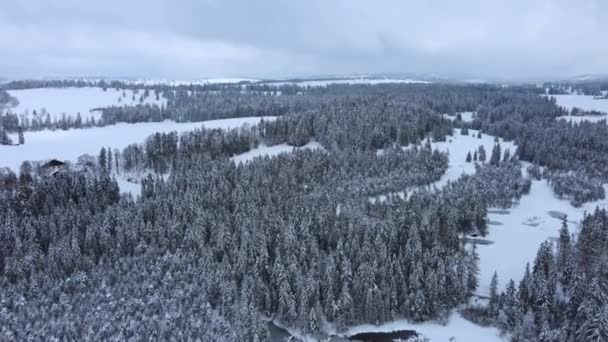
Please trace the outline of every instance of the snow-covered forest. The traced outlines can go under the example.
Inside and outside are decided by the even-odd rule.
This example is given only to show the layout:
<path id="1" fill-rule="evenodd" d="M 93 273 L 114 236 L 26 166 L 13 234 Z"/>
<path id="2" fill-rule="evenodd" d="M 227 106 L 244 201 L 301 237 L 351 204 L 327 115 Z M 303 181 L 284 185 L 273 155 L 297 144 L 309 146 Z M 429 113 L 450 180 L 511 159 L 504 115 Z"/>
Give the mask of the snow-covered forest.
<path id="1" fill-rule="evenodd" d="M 561 105 L 553 95 L 605 96 L 608 83 L 557 83 L 533 85 L 450 84 L 418 82 L 269 83 L 259 82 L 187 84 L 73 81 L 12 81 L 0 86 L 0 339 L 264 341 L 273 339 L 274 328 L 282 327 L 301 340 L 346 337 L 368 331 L 412 330 L 418 339 L 470 341 L 608 341 L 608 217 L 604 190 L 608 179 L 608 126 L 605 121 L 561 120 L 557 118 L 580 114 L 577 109 Z M 125 103 L 91 102 L 98 114 L 84 118 L 76 113 L 56 116 L 19 113 L 19 91 L 32 90 L 132 94 Z M 64 143 L 45 137 L 75 136 Z"/>

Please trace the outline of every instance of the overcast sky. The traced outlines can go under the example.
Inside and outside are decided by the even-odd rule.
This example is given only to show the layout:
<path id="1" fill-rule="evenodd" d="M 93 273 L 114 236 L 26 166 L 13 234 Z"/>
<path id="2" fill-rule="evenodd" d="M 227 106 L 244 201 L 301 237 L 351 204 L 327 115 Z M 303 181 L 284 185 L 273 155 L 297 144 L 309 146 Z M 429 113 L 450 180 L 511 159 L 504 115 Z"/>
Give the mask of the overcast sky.
<path id="1" fill-rule="evenodd" d="M 385 0 L 301 0 L 106 0 L 94 1 L 72 0 L 0 0 L 0 76 L 10 77 L 71 76 L 89 75 L 184 78 L 215 77 L 276 77 L 327 74 L 389 72 L 452 73 L 515 78 L 558 77 L 589 73 L 608 73 L 608 1 L 604 0 Z"/>

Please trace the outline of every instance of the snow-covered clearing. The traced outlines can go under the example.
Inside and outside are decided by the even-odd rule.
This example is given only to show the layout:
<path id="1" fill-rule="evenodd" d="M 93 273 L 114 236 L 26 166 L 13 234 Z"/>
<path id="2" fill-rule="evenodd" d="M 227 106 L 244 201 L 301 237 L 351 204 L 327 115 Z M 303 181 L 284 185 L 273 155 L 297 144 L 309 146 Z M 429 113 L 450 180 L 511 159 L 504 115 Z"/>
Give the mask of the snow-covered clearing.
<path id="1" fill-rule="evenodd" d="M 473 130 L 469 130 L 469 135 L 461 135 L 461 129 L 455 129 L 455 133 L 452 137 L 448 137 L 446 142 L 435 142 L 431 144 L 432 148 L 449 154 L 449 166 L 445 174 L 437 181 L 430 184 L 430 188 L 436 187 L 440 189 L 448 183 L 457 180 L 463 174 L 471 174 L 475 173 L 475 162 L 466 163 L 467 152 L 471 152 L 471 156 L 482 144 L 486 152 L 486 160 L 489 160 L 493 148 L 495 144 L 495 137 L 483 133 L 481 139 L 477 138 L 479 131 Z M 499 139 L 500 146 L 503 153 L 506 149 L 510 149 L 511 154 L 515 153 L 516 147 L 513 142 L 509 142 Z"/>
<path id="2" fill-rule="evenodd" d="M 271 146 L 261 145 L 256 148 L 241 154 L 233 156 L 231 159 L 237 163 L 245 163 L 253 160 L 254 158 L 266 156 L 270 156 L 271 157 L 283 153 L 288 153 L 298 149 L 315 149 L 319 148 L 323 149 L 322 145 L 317 142 L 312 141 L 301 147 L 296 147 L 286 144 L 280 144 Z"/>
<path id="3" fill-rule="evenodd" d="M 461 118 L 463 122 L 472 122 L 474 118 L 475 112 L 460 112 Z M 446 114 L 444 114 L 444 117 L 452 121 L 456 120 L 457 116 L 449 116 Z"/>
<path id="4" fill-rule="evenodd" d="M 558 237 L 562 222 L 559 218 L 552 217 L 549 212 L 554 211 L 567 214 L 570 232 L 577 232 L 578 224 L 583 217 L 584 212 L 591 212 L 598 206 L 607 208 L 608 200 L 603 200 L 587 203 L 579 208 L 573 207 L 567 199 L 558 199 L 548 183 L 544 180 L 538 181 L 534 180 L 529 194 L 523 196 L 518 204 L 506 211 L 490 209 L 489 218 L 491 222 L 498 222 L 503 225 L 490 224 L 489 233 L 485 238 L 494 242 L 490 245 L 477 245 L 480 258 L 480 287 L 477 294 L 485 295 L 489 294 L 489 285 L 494 272 L 498 273 L 500 287 L 504 289 L 511 278 L 518 283 L 524 275 L 526 262 L 532 263 L 535 257 L 540 244 L 550 238 Z M 573 225 L 570 221 L 578 223 Z"/>
<path id="5" fill-rule="evenodd" d="M 0 146 L 0 167 L 8 167 L 14 170 L 18 170 L 22 162 L 26 160 L 35 161 L 53 159 L 75 161 L 81 155 L 86 154 L 97 155 L 102 147 L 117 149 L 122 149 L 132 143 L 141 143 L 150 135 L 157 132 L 167 132 L 176 131 L 180 133 L 203 127 L 211 129 L 216 128 L 226 129 L 237 128 L 245 124 L 253 125 L 259 123 L 261 117 L 246 117 L 190 123 L 178 123 L 170 121 L 151 123 L 142 123 L 130 124 L 124 123 L 108 126 L 83 129 L 25 132 L 25 144 L 13 146 Z M 275 117 L 264 117 L 264 120 L 273 120 Z"/>
<path id="6" fill-rule="evenodd" d="M 457 313 L 452 313 L 446 325 L 435 322 L 412 323 L 406 320 L 399 320 L 377 326 L 373 325 L 361 325 L 350 328 L 346 335 L 351 336 L 358 333 L 369 332 L 390 332 L 400 330 L 414 330 L 430 340 L 432 342 L 482 342 L 505 341 L 499 336 L 499 332 L 496 328 L 488 327 L 482 327 L 467 320 Z"/>
<path id="7" fill-rule="evenodd" d="M 549 95 L 556 99 L 558 105 L 570 110 L 574 107 L 577 107 L 584 110 L 596 110 L 601 112 L 608 113 L 608 99 L 595 99 L 594 96 L 582 95 Z"/>
<path id="8" fill-rule="evenodd" d="M 140 97 L 145 93 L 141 90 L 136 93 L 132 90 L 123 90 L 117 90 L 113 88 L 108 88 L 105 92 L 102 88 L 96 87 L 83 87 L 81 88 L 41 88 L 17 90 L 9 90 L 10 95 L 17 98 L 20 103 L 9 111 L 19 115 L 26 115 L 31 118 L 34 110 L 44 120 L 45 116 L 44 111 L 51 115 L 51 119 L 60 119 L 64 113 L 68 117 L 76 118 L 77 114 L 80 113 L 83 120 L 93 117 L 98 120 L 100 113 L 91 109 L 116 105 L 157 104 L 166 104 L 166 100 L 160 95 L 158 101 L 153 91 L 146 97 L 140 101 Z"/>
<path id="9" fill-rule="evenodd" d="M 443 176 L 437 181 L 426 186 L 430 189 L 440 189 L 448 183 L 457 180 L 462 174 L 471 174 L 475 173 L 475 162 L 466 163 L 466 156 L 469 151 L 472 155 L 482 144 L 486 152 L 486 160 L 489 160 L 494 144 L 494 136 L 483 134 L 481 139 L 476 137 L 480 131 L 469 129 L 469 135 L 461 135 L 461 129 L 455 129 L 453 137 L 448 136 L 446 142 L 434 142 L 430 144 L 433 150 L 437 149 L 442 152 L 447 152 L 449 156 L 449 165 L 447 170 Z M 508 148 L 513 155 L 515 153 L 516 147 L 513 142 L 509 142 L 499 139 L 502 153 Z M 373 201 L 377 199 L 381 201 L 385 200 L 386 196 L 383 195 L 369 199 Z M 404 198 L 405 192 L 394 193 Z M 410 189 L 410 192 L 414 189 Z"/>

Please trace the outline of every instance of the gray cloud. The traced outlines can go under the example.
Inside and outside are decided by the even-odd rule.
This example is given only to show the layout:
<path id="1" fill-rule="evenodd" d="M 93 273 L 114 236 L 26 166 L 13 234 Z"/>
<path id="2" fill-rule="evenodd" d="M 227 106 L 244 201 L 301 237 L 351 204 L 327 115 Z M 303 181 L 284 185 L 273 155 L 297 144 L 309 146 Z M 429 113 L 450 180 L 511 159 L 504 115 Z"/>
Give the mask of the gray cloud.
<path id="1" fill-rule="evenodd" d="M 602 0 L 519 0 L 503 1 L 463 0 L 459 1 L 439 0 L 386 1 L 334 0 L 283 1 L 279 0 L 182 0 L 85 1 L 69 0 L 23 0 L 0 2 L 0 75 L 15 77 L 97 75 L 187 78 L 229 76 L 277 77 L 316 74 L 387 72 L 435 72 L 507 77 L 554 77 L 585 73 L 605 73 L 608 69 L 608 4 Z"/>

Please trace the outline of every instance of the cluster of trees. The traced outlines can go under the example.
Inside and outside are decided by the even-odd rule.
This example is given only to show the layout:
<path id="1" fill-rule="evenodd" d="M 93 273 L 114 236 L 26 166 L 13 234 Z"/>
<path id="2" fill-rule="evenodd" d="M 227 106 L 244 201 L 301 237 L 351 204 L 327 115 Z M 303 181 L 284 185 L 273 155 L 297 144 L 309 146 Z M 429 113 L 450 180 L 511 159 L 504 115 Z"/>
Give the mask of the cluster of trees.
<path id="1" fill-rule="evenodd" d="M 509 281 L 505 291 L 501 293 L 497 290 L 498 276 L 493 278 L 488 306 L 484 309 L 484 313 L 496 325 L 509 334 L 514 341 L 552 341 L 579 342 L 604 341 L 608 340 L 608 258 L 606 244 L 608 240 L 608 215 L 605 209 L 598 210 L 584 217 L 577 240 L 571 236 L 565 220 L 562 226 L 559 238 L 554 247 L 551 242 L 544 242 L 540 247 L 532 267 L 527 266 L 524 277 L 517 286 L 513 280 Z"/>
<path id="2" fill-rule="evenodd" d="M 550 178 L 551 183 L 559 196 L 572 197 L 575 205 L 603 197 L 598 182 L 608 182 L 608 143 L 605 138 L 608 133 L 608 127 L 605 122 L 592 122 L 584 121 L 577 123 L 564 120 L 555 120 L 559 116 L 569 114 L 566 110 L 556 105 L 554 98 L 541 96 L 530 96 L 526 94 L 508 94 L 501 98 L 489 98 L 479 106 L 475 120 L 469 124 L 470 128 L 480 129 L 487 133 L 513 140 L 518 145 L 516 153 L 519 159 L 545 167 L 546 171 L 544 175 Z"/>
<path id="3" fill-rule="evenodd" d="M 605 198 L 605 190 L 602 181 L 588 177 L 586 175 L 573 172 L 563 173 L 555 172 L 550 174 L 549 179 L 551 185 L 555 193 L 561 198 L 571 198 L 571 205 L 578 207 L 587 201 L 593 201 Z"/>

